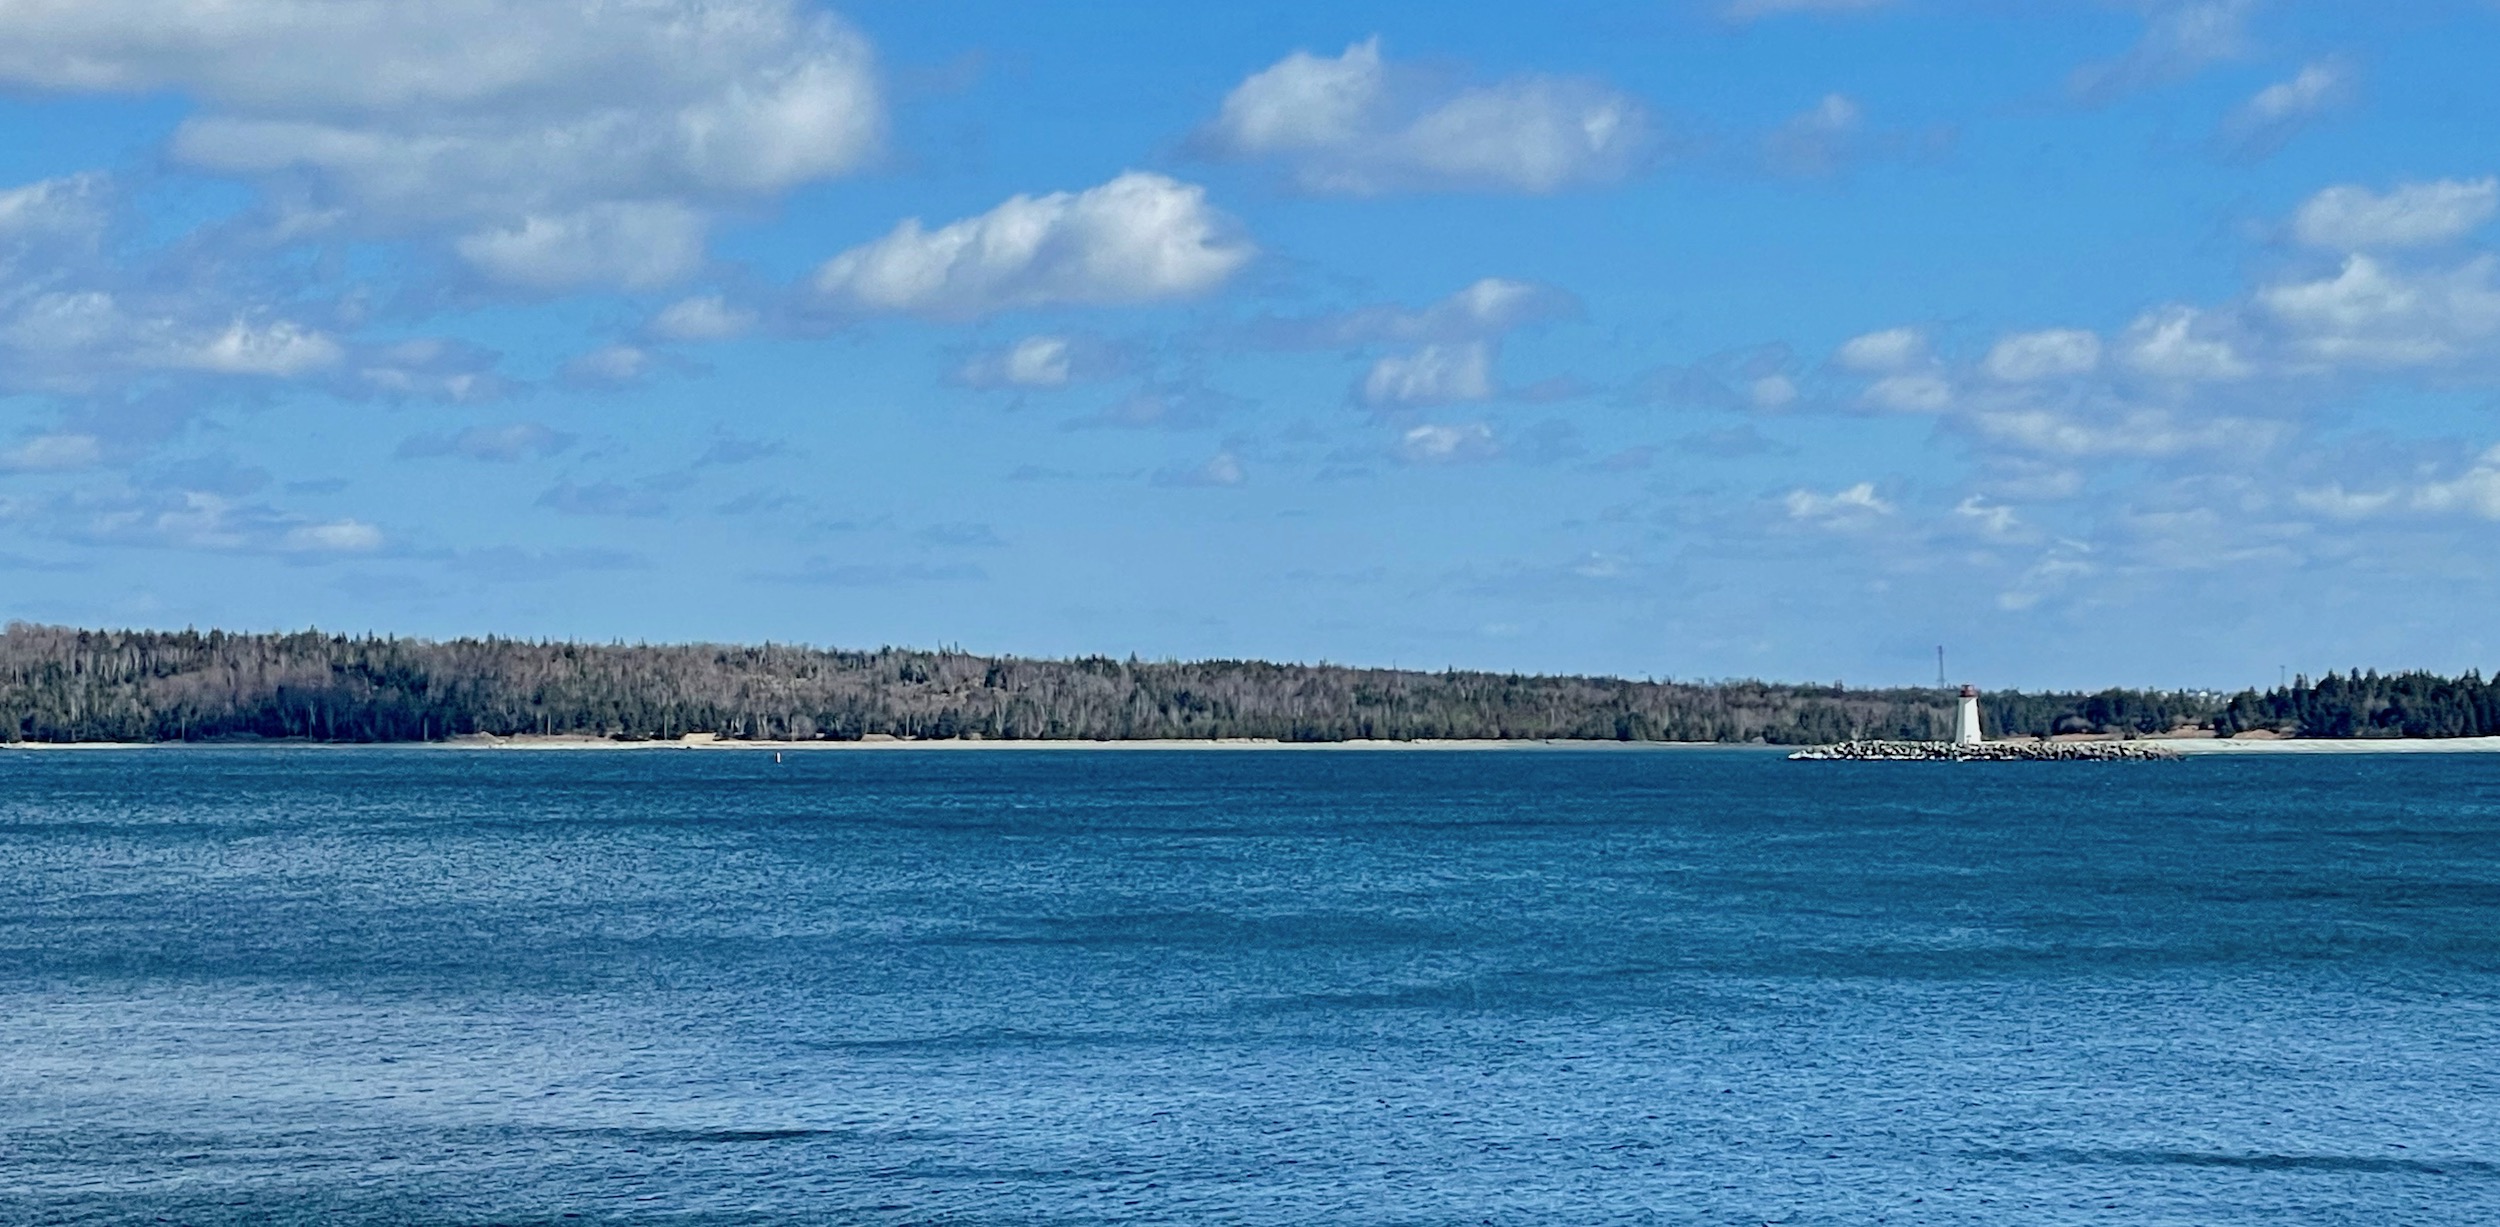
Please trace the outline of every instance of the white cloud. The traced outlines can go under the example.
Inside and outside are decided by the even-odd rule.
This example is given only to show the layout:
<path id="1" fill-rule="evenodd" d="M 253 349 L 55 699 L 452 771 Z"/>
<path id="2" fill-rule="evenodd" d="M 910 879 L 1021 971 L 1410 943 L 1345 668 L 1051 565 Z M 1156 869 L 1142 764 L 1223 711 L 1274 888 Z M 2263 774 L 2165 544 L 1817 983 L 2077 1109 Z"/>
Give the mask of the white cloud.
<path id="1" fill-rule="evenodd" d="M 2471 513 L 2485 519 L 2500 520 L 2500 447 L 2495 447 L 2481 455 L 2472 468 L 2454 479 L 2426 484 L 2413 493 L 2412 502 L 2417 508 L 2434 513 L 2460 511 Z"/>
<path id="2" fill-rule="evenodd" d="M 2069 85 L 2078 98 L 2090 104 L 2104 104 L 2126 93 L 2184 80 L 2212 63 L 2245 55 L 2250 44 L 2245 22 L 2255 7 L 2255 0 L 2192 0 L 2156 10 L 2139 40 L 2116 60 L 2082 66 L 2074 72 Z"/>
<path id="3" fill-rule="evenodd" d="M 2244 158 L 2262 158 L 2279 149 L 2302 130 L 2349 104 L 2356 91 L 2357 73 L 2343 61 L 2330 59 L 2304 65 L 2293 78 L 2266 86 L 2227 116 L 2218 131 L 2219 140 L 2231 153 Z"/>
<path id="4" fill-rule="evenodd" d="M 12 446 L 0 449 L 0 472 L 52 472 L 76 470 L 91 467 L 102 461 L 102 442 L 91 434 L 53 433 L 29 437 Z"/>
<path id="5" fill-rule="evenodd" d="M 2231 452 L 2249 456 L 2270 448 L 2284 431 L 2280 423 L 2228 417 L 2209 417 L 2186 420 L 2165 408 L 2134 406 L 2096 406 L 2084 411 L 2025 408 L 1986 409 L 1968 415 L 1963 424 L 1987 442 L 2036 454 L 2070 460 L 2092 458 L 2165 458 L 2193 452 Z"/>
<path id="6" fill-rule="evenodd" d="M 1332 60 L 1300 50 L 1244 80 L 1227 96 L 1203 139 L 1214 150 L 1234 157 L 1283 159 L 1298 186 L 1313 192 L 1363 195 L 1410 189 L 1483 189 L 1541 194 L 1620 179 L 1634 169 L 1648 142 L 1649 112 L 1629 96 L 1593 81 L 1530 75 L 1452 91 L 1385 64 L 1376 38 L 1352 45 Z"/>
<path id="7" fill-rule="evenodd" d="M 509 384 L 494 371 L 500 356 L 487 349 L 453 339 L 434 337 L 395 342 L 359 356 L 354 375 L 362 390 L 388 398 L 419 397 L 457 403 L 475 403 L 497 399 L 509 390 Z"/>
<path id="8" fill-rule="evenodd" d="M 2338 481 L 2323 487 L 2299 490 L 2293 492 L 2293 501 L 2298 506 L 2336 519 L 2355 520 L 2368 518 L 2388 509 L 2397 502 L 2399 495 L 2394 491 L 2349 491 Z"/>
<path id="9" fill-rule="evenodd" d="M 2255 300 L 2291 332 L 2294 348 L 2304 356 L 2329 363 L 2380 366 L 2430 365 L 2458 359 L 2500 337 L 2500 286 L 2493 281 L 2500 262 L 2486 254 L 2453 268 L 2406 272 L 2366 255 L 2352 255 L 2334 277 L 2264 287 Z"/>
<path id="10" fill-rule="evenodd" d="M 1477 341 L 1452 344 L 1429 344 L 1409 353 L 1385 356 L 1376 361 L 1361 383 L 1359 394 L 1364 404 L 1375 407 L 1412 407 L 1491 399 L 1498 391 L 1492 369 L 1492 343 Z"/>
<path id="11" fill-rule="evenodd" d="M 2346 252 L 2434 245 L 2457 240 L 2488 222 L 2500 209 L 2500 179 L 2489 177 L 2471 181 L 2449 180 L 2402 184 L 2381 195 L 2359 185 L 2340 185 L 2322 190 L 2303 204 L 2293 217 L 2293 232 L 2300 241 L 2311 246 Z"/>
<path id="12" fill-rule="evenodd" d="M 1520 328 L 1575 316 L 1582 310 L 1576 298 L 1557 287 L 1488 276 L 1420 310 L 1394 305 L 1371 306 L 1313 320 L 1277 323 L 1266 329 L 1270 341 L 1290 346 L 1347 346 L 1383 342 L 1462 342 L 1495 339 Z"/>
<path id="13" fill-rule="evenodd" d="M 1995 343 L 1981 365 L 1992 378 L 2007 382 L 2029 382 L 2087 374 L 2098 367 L 2102 352 L 2101 338 L 2089 330 L 2055 329 L 2005 336 Z"/>
<path id="14" fill-rule="evenodd" d="M 2132 369 L 2155 378 L 2179 382 L 2224 382 L 2247 378 L 2254 370 L 2230 340 L 2212 334 L 2206 314 L 2191 306 L 2170 305 L 2145 313 L 2131 324 L 2121 341 L 2122 360 Z"/>
<path id="15" fill-rule="evenodd" d="M 2372 491 L 2349 491 L 2339 482 L 2294 492 L 2295 504 L 2333 519 L 2364 520 L 2404 510 L 2433 515 L 2467 514 L 2490 520 L 2500 520 L 2500 446 L 2482 452 L 2465 470 L 2454 477 Z"/>
<path id="16" fill-rule="evenodd" d="M 299 526 L 288 530 L 282 539 L 283 548 L 293 551 L 327 553 L 371 552 L 381 547 L 384 541 L 382 532 L 373 525 L 352 519 Z"/>
<path id="17" fill-rule="evenodd" d="M 528 231 L 533 219 L 575 229 L 602 209 L 671 207 L 687 211 L 764 196 L 855 168 L 874 151 L 884 120 L 869 49 L 846 25 L 795 0 L 649 0 L 591 5 L 521 0 L 261 0 L 28 0 L 0 7 L 0 83 L 46 90 L 189 96 L 201 107 L 174 135 L 173 158 L 195 169 L 267 179 L 302 219 L 333 217 L 364 233 L 455 233 L 477 238 Z M 623 273 L 646 280 L 689 261 L 577 264 L 584 273 Z M 493 242 L 461 244 L 463 255 L 490 261 L 506 249 Z"/>
<path id="18" fill-rule="evenodd" d="M 1799 396 L 1799 390 L 1790 378 L 1781 374 L 1771 374 L 1754 379 L 1746 387 L 1746 398 L 1751 407 L 1766 412 L 1782 410 L 1795 403 Z"/>
<path id="19" fill-rule="evenodd" d="M 1043 388 L 1064 386 L 1070 382 L 1072 367 L 1071 346 L 1068 337 L 1041 335 L 1023 338 L 1004 350 L 977 355 L 966 363 L 958 373 L 959 380 L 976 387 L 1010 386 Z"/>
<path id="20" fill-rule="evenodd" d="M 1836 352 L 1835 361 L 1844 369 L 1863 374 L 1884 374 L 1904 371 L 1927 362 L 1930 356 L 1925 335 L 1921 330 L 1911 327 L 1897 327 L 1855 337 L 1843 343 Z"/>
<path id="21" fill-rule="evenodd" d="M 650 372 L 653 358 L 649 352 L 638 347 L 624 344 L 611 344 L 579 354 L 564 365 L 563 374 L 574 382 L 588 384 L 622 385 L 638 381 Z"/>
<path id="22" fill-rule="evenodd" d="M 1767 138 L 1767 148 L 1771 165 L 1784 173 L 1803 175 L 1824 175 L 1836 172 L 1849 159 L 1854 143 L 1864 127 L 1864 110 L 1856 101 L 1840 93 L 1830 93 L 1806 111 L 1789 119 Z"/>
<path id="23" fill-rule="evenodd" d="M 2022 529 L 2022 522 L 2013 508 L 2002 504 L 1990 504 L 1976 494 L 1966 498 L 1954 508 L 1954 516 L 1971 523 L 1982 535 L 1993 538 L 2011 538 Z"/>
<path id="24" fill-rule="evenodd" d="M 1826 494 L 1802 488 L 1791 490 L 1781 500 L 1789 519 L 1835 528 L 1859 527 L 1895 513 L 1894 505 L 1880 497 L 1871 481 L 1860 483 Z"/>
<path id="25" fill-rule="evenodd" d="M 223 332 L 202 343 L 179 350 L 168 364 L 218 373 L 288 377 L 335 366 L 345 353 L 337 342 L 325 334 L 282 320 L 257 327 L 238 320 Z"/>
<path id="26" fill-rule="evenodd" d="M 1484 423 L 1453 424 L 1429 424 L 1412 427 L 1400 436 L 1394 450 L 1397 457 L 1408 464 L 1427 465 L 1443 465 L 1490 459 L 1500 454 L 1491 427 Z"/>
<path id="27" fill-rule="evenodd" d="M 651 321 L 648 331 L 659 339 L 677 341 L 712 341 L 728 339 L 742 334 L 757 322 L 757 314 L 753 311 L 732 306 L 719 294 L 688 297 L 666 307 Z"/>
<path id="28" fill-rule="evenodd" d="M 10 248 L 41 241 L 66 241 L 79 245 L 92 245 L 105 229 L 108 217 L 104 202 L 107 181 L 102 174 L 90 173 L 49 179 L 0 191 L 0 256 L 8 256 Z"/>
<path id="29" fill-rule="evenodd" d="M 839 309 L 861 313 L 910 313 L 942 318 L 966 318 L 1002 310 L 1067 304 L 1090 305 L 1144 302 L 1200 295 L 1217 287 L 1248 262 L 1256 251 L 1229 219 L 1206 203 L 1204 189 L 1148 172 L 1129 172 L 1085 192 L 1014 197 L 987 213 L 930 231 L 911 218 L 883 238 L 843 253 L 820 267 L 814 287 Z"/>
<path id="30" fill-rule="evenodd" d="M 677 282 L 701 267 L 704 256 L 704 215 L 674 202 L 602 202 L 567 214 L 527 216 L 510 225 L 469 234 L 455 241 L 455 251 L 490 278 L 521 288 L 548 293 L 604 284 L 633 289 L 657 288 Z"/>
<path id="31" fill-rule="evenodd" d="M 1927 373 L 1908 373 L 1883 377 L 1870 384 L 1863 394 L 1864 403 L 1876 408 L 1902 413 L 1942 413 L 1953 406 L 1955 388 L 1943 376 Z"/>

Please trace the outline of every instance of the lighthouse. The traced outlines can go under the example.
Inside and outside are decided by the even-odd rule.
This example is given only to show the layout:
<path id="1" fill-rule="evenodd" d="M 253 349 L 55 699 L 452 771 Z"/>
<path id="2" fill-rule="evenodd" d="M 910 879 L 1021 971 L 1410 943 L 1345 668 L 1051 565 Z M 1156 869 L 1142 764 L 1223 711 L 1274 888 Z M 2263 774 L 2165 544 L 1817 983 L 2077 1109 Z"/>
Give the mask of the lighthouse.
<path id="1" fill-rule="evenodd" d="M 1982 732 L 1978 693 L 1974 686 L 1965 683 L 1960 689 L 1952 740 L 1955 745 L 1979 745 L 1985 740 Z"/>

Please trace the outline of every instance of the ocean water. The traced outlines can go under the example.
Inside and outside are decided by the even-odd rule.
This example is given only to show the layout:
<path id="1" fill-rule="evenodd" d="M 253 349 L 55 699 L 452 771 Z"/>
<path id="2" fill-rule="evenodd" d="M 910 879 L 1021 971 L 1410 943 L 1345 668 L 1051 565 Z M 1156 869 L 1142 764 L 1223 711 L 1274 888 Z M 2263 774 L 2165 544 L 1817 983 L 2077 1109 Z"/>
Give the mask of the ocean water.
<path id="1" fill-rule="evenodd" d="M 433 749 L 0 753 L 0 1222 L 15 1223 L 2366 1224 L 2500 1222 L 2500 757 L 2206 758 L 2179 764 L 1793 764 L 1761 751 L 815 753 L 457 753 Z"/>

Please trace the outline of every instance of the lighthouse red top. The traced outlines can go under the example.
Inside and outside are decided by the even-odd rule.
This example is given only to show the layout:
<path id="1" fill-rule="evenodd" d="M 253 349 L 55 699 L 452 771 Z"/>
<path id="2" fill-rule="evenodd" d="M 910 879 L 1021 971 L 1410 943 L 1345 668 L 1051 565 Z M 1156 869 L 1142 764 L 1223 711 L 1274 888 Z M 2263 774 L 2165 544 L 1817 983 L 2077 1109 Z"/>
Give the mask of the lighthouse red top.
<path id="1" fill-rule="evenodd" d="M 1960 690 L 1960 697 L 1965 698 L 1974 698 L 1978 697 L 1978 693 L 1974 685 L 1965 683 Z"/>

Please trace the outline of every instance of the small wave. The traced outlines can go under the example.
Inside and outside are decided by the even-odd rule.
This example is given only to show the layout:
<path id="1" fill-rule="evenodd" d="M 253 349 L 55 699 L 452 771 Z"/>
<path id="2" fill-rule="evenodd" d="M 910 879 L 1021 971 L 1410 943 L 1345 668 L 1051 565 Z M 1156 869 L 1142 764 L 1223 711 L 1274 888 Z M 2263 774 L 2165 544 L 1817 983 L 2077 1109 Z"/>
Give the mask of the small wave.
<path id="1" fill-rule="evenodd" d="M 1972 1157 L 2021 1161 L 2154 1166 L 2165 1165 L 2237 1168 L 2258 1171 L 2323 1171 L 2491 1177 L 2500 1176 L 2500 1162 L 2468 1159 L 2425 1159 L 2379 1156 L 2262 1154 L 2142 1149 L 2085 1150 L 2046 1149 L 2031 1151 L 1990 1150 L 1969 1152 Z"/>

